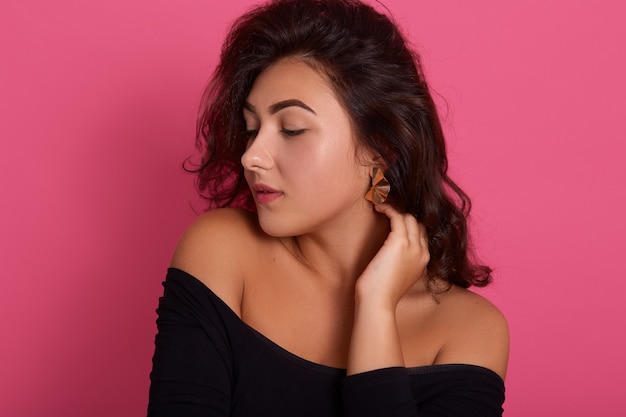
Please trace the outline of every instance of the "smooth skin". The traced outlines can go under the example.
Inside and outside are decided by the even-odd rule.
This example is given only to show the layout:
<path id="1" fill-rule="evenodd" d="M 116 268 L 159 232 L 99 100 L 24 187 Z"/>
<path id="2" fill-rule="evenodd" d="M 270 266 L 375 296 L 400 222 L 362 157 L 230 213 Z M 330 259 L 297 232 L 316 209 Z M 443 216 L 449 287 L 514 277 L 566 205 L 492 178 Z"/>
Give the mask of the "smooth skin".
<path id="1" fill-rule="evenodd" d="M 376 156 L 356 144 L 349 119 L 325 77 L 305 63 L 294 59 L 284 59 L 271 66 L 259 75 L 251 90 L 243 116 L 250 135 L 248 148 L 242 159 L 246 177 L 256 199 L 258 215 L 235 209 L 218 209 L 200 216 L 183 235 L 170 264 L 191 274 L 210 288 L 246 323 L 286 350 L 302 358 L 319 364 L 346 369 L 348 375 L 391 366 L 417 367 L 438 364 L 463 363 L 485 367 L 505 378 L 509 348 L 508 326 L 501 313 L 483 297 L 456 286 L 434 297 L 424 281 L 429 257 L 426 232 L 413 216 L 401 213 L 388 204 L 375 206 L 363 198 L 369 186 L 369 177 L 377 163 Z"/>

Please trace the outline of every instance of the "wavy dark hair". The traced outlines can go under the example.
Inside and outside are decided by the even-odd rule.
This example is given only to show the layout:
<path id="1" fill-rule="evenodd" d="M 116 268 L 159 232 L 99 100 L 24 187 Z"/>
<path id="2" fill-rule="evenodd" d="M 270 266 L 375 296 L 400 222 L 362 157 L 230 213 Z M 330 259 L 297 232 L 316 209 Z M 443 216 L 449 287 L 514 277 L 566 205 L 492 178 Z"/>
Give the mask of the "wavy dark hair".
<path id="1" fill-rule="evenodd" d="M 391 187 L 390 199 L 399 210 L 413 214 L 426 227 L 429 238 L 430 261 L 428 267 L 431 285 L 436 278 L 464 287 L 487 285 L 491 280 L 491 268 L 474 262 L 467 229 L 467 218 L 471 206 L 470 199 L 447 175 L 448 166 L 444 136 L 435 105 L 425 79 L 419 56 L 408 47 L 405 39 L 391 18 L 356 0 L 275 0 L 251 10 L 235 21 L 223 45 L 219 64 L 203 96 L 197 127 L 197 144 L 202 154 L 202 161 L 190 171 L 197 173 L 197 186 L 200 194 L 209 201 L 209 208 L 235 206 L 255 210 L 239 159 L 246 149 L 245 123 L 243 119 L 243 106 L 257 76 L 270 65 L 285 57 L 300 59 L 327 77 L 351 119 L 358 141 L 381 155 Z"/>

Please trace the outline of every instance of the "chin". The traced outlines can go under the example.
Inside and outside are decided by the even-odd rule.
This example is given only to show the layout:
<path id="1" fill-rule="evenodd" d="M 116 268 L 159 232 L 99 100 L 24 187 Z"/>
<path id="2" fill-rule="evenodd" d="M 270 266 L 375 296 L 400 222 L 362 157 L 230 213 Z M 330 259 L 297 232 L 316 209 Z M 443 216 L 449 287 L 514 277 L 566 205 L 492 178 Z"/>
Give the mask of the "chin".
<path id="1" fill-rule="evenodd" d="M 288 222 L 276 218 L 270 219 L 266 218 L 269 216 L 260 215 L 262 216 L 258 216 L 258 221 L 261 229 L 264 233 L 268 235 L 276 238 L 293 236 L 290 232 L 292 230 L 288 226 Z"/>
<path id="2" fill-rule="evenodd" d="M 258 220 L 261 230 L 266 234 L 272 237 L 282 238 L 298 236 L 306 233 L 304 225 L 296 226 L 295 221 L 291 221 L 284 217 L 273 215 L 267 215 L 263 214 L 258 216 Z"/>

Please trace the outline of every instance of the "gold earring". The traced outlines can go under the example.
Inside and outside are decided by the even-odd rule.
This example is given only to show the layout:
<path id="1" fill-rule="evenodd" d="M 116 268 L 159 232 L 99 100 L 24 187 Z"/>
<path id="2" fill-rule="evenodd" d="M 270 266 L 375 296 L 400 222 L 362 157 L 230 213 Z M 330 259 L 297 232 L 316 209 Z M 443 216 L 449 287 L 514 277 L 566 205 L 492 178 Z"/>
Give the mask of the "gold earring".
<path id="1" fill-rule="evenodd" d="M 385 202 L 387 198 L 390 191 L 390 185 L 388 181 L 385 177 L 383 171 L 378 168 L 374 168 L 372 178 L 372 183 L 371 187 L 365 195 L 365 199 L 375 204 L 381 204 Z"/>

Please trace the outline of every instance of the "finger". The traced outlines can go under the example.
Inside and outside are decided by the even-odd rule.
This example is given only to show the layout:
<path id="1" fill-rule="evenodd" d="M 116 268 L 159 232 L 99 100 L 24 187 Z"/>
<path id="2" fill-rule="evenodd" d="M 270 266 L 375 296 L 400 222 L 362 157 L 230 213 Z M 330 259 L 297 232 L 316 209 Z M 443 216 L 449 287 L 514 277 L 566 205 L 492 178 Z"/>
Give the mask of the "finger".
<path id="1" fill-rule="evenodd" d="M 426 264 L 429 262 L 430 258 L 429 245 L 428 240 L 428 236 L 426 228 L 423 224 L 419 223 L 418 224 L 420 237 L 419 239 L 422 253 L 424 257 Z"/>
<path id="2" fill-rule="evenodd" d="M 410 214 L 405 214 L 404 217 L 405 225 L 407 230 L 407 234 L 410 244 L 413 245 L 420 257 L 427 263 L 430 258 L 427 232 L 425 226 L 416 220 L 414 216 Z"/>
<path id="3" fill-rule="evenodd" d="M 408 237 L 410 243 L 417 246 L 424 257 L 429 259 L 430 255 L 429 254 L 428 237 L 426 227 L 422 224 L 416 220 L 414 216 L 408 214 L 404 217 L 407 230 Z"/>
<path id="4" fill-rule="evenodd" d="M 426 228 L 422 223 L 418 223 L 418 226 L 420 230 L 420 241 L 423 247 L 424 247 L 427 251 L 429 247 L 428 240 L 428 234 Z"/>
<path id="5" fill-rule="evenodd" d="M 403 217 L 405 222 L 405 226 L 407 230 L 407 234 L 410 242 L 414 244 L 421 245 L 422 234 L 422 230 L 419 224 L 413 215 L 409 214 L 405 214 Z"/>
<path id="6" fill-rule="evenodd" d="M 407 230 L 404 219 L 404 215 L 397 210 L 392 206 L 388 204 L 380 204 L 374 206 L 375 210 L 385 215 L 389 218 L 391 231 L 392 233 L 394 232 L 408 239 L 408 235 Z"/>

